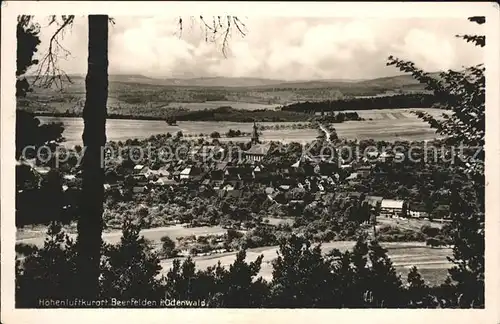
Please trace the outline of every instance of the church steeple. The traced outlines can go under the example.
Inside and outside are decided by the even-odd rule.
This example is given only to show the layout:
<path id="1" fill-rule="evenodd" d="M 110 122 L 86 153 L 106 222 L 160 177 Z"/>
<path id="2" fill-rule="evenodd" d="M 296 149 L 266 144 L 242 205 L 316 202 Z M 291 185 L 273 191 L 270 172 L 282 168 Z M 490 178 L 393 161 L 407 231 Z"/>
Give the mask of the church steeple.
<path id="1" fill-rule="evenodd" d="M 254 121 L 253 130 L 251 141 L 252 145 L 259 144 L 259 141 L 258 128 L 255 122 Z"/>

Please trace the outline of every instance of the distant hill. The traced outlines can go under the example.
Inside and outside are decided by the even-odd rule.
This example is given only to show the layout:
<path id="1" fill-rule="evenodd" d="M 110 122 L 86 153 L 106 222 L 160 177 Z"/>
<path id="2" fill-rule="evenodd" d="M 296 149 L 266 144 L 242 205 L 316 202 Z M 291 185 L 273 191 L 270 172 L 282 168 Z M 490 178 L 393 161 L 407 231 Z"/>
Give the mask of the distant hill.
<path id="1" fill-rule="evenodd" d="M 152 85 L 167 86 L 196 87 L 236 88 L 259 87 L 285 83 L 287 81 L 259 78 L 248 78 L 214 77 L 186 78 L 154 78 L 136 74 L 109 74 L 109 82 L 131 83 Z M 74 82 L 84 81 L 85 76 L 81 75 L 69 75 Z"/>
<path id="2" fill-rule="evenodd" d="M 386 77 L 364 80 L 344 80 L 340 79 L 318 80 L 290 81 L 259 78 L 215 77 L 187 78 L 174 78 L 166 79 L 149 77 L 138 74 L 109 74 L 109 81 L 113 88 L 113 83 L 142 84 L 152 86 L 179 87 L 210 88 L 224 88 L 258 90 L 302 89 L 326 89 L 328 88 L 341 91 L 343 90 L 362 89 L 379 89 L 383 91 L 410 90 L 424 90 L 424 86 L 414 79 L 409 75 L 401 75 Z M 76 86 L 85 82 L 85 76 L 81 75 L 70 75 L 71 79 Z"/>
<path id="3" fill-rule="evenodd" d="M 137 74 L 109 74 L 108 113 L 114 115 L 163 118 L 174 111 L 194 111 L 207 109 L 216 106 L 230 106 L 236 109 L 243 103 L 262 105 L 275 108 L 296 103 L 330 101 L 357 98 L 367 98 L 366 105 L 372 102 L 384 103 L 381 99 L 373 100 L 381 97 L 425 93 L 425 87 L 409 75 L 402 75 L 365 80 L 319 80 L 291 81 L 256 78 L 235 78 L 217 77 L 160 79 Z M 69 75 L 73 83 L 65 83 L 62 90 L 54 86 L 50 89 L 34 87 L 34 91 L 26 97 L 17 99 L 17 108 L 47 114 L 81 114 L 85 101 L 85 75 Z M 264 117 L 278 119 L 282 117 L 269 114 Z M 365 101 L 355 101 L 361 106 L 365 105 Z M 289 116 L 292 120 L 296 116 Z"/>

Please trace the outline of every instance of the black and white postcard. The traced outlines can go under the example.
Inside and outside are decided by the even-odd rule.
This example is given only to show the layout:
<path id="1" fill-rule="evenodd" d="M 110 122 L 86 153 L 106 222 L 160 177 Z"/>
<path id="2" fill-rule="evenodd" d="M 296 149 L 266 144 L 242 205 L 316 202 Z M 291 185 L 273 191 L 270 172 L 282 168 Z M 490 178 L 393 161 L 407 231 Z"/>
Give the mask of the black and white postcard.
<path id="1" fill-rule="evenodd" d="M 168 2 L 108 2 L 2 1 L 1 140 L 1 275 L 2 323 L 67 322 L 220 322 L 236 323 L 308 321 L 323 322 L 430 323 L 448 321 L 456 323 L 499 323 L 499 169 L 499 5 L 494 2 Z"/>

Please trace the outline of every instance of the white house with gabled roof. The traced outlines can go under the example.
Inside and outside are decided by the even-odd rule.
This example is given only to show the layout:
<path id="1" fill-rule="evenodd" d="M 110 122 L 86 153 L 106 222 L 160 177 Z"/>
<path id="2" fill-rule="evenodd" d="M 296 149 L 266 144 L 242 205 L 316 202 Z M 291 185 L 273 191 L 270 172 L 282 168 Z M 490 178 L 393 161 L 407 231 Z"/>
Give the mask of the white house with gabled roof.
<path id="1" fill-rule="evenodd" d="M 402 200 L 387 199 L 383 199 L 381 203 L 381 208 L 380 215 L 383 216 L 389 217 L 400 216 L 403 210 L 404 205 L 404 201 Z"/>

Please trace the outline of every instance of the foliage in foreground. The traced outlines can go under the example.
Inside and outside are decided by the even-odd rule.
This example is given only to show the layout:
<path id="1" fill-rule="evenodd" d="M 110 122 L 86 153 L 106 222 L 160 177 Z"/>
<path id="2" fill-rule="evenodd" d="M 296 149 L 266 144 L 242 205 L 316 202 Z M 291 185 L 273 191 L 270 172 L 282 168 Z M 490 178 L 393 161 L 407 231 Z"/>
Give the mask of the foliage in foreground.
<path id="1" fill-rule="evenodd" d="M 126 221 L 123 228 L 123 237 L 118 245 L 103 244 L 102 250 L 99 300 L 109 300 L 116 298 L 120 300 L 146 299 L 156 302 L 153 306 L 162 307 L 161 299 L 203 301 L 209 307 L 270 307 L 307 308 L 313 307 L 326 308 L 388 308 L 411 307 L 427 308 L 444 307 L 471 307 L 471 303 L 465 303 L 466 296 L 457 294 L 457 285 L 449 279 L 439 287 L 427 287 L 415 267 L 410 270 L 406 285 L 398 275 L 386 251 L 377 241 L 368 242 L 361 236 L 352 251 L 335 250 L 323 255 L 320 244 L 313 246 L 306 238 L 293 235 L 280 239 L 277 258 L 272 261 L 273 279 L 269 282 L 259 276 L 263 259 L 262 255 L 250 262 L 246 261 L 246 250 L 237 252 L 235 261 L 228 267 L 224 267 L 219 263 L 215 266 L 202 270 L 197 269 L 194 261 L 190 257 L 184 260 L 176 259 L 168 272 L 161 275 L 160 259 L 158 255 L 139 233 L 139 226 Z M 76 297 L 74 285 L 77 281 L 75 243 L 61 231 L 61 225 L 52 224 L 43 248 L 20 246 L 16 252 L 27 255 L 16 264 L 16 307 L 39 307 L 39 299 L 63 300 Z M 484 305 L 474 304 L 478 308 Z"/>
<path id="2" fill-rule="evenodd" d="M 450 208 L 453 232 L 453 254 L 450 260 L 454 265 L 450 272 L 451 278 L 459 283 L 457 287 L 461 297 L 461 302 L 468 304 L 484 304 L 484 294 L 485 212 L 484 208 L 485 196 L 485 153 L 484 149 L 485 139 L 485 68 L 483 64 L 468 67 L 461 71 L 449 70 L 445 72 L 441 72 L 437 78 L 416 67 L 414 63 L 398 59 L 391 56 L 386 65 L 393 65 L 404 72 L 411 73 L 414 78 L 423 84 L 438 97 L 440 106 L 451 113 L 443 115 L 442 121 L 425 113 L 416 113 L 420 118 L 429 123 L 431 127 L 436 129 L 437 133 L 444 135 L 448 144 L 458 147 L 462 145 L 469 148 L 458 161 L 458 172 L 465 175 L 472 180 L 472 184 L 465 187 L 455 183 L 451 190 L 451 203 Z M 485 47 L 485 35 L 455 35 L 479 47 Z M 467 20 L 480 24 L 485 24 L 485 16 L 474 16 Z"/>

